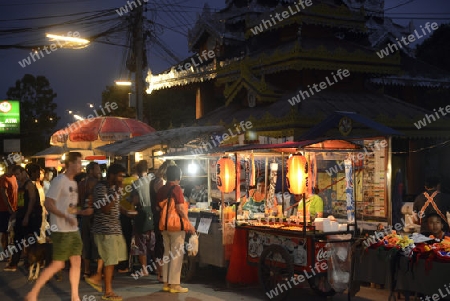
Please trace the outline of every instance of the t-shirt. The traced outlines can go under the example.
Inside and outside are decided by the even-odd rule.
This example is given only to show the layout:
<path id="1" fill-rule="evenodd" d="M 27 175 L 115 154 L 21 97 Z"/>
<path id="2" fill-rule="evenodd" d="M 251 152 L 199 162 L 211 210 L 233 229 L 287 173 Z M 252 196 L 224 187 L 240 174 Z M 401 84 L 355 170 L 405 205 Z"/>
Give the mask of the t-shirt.
<path id="1" fill-rule="evenodd" d="M 113 189 L 113 187 L 109 187 L 105 182 L 99 182 L 94 189 L 94 218 L 92 227 L 92 231 L 94 234 L 113 235 L 122 235 L 122 230 L 119 218 L 120 211 L 119 206 L 121 194 Z M 110 202 L 113 202 L 110 208 L 110 212 L 104 213 L 101 209 L 102 205 L 106 205 Z"/>
<path id="2" fill-rule="evenodd" d="M 0 177 L 0 187 L 6 189 L 6 193 L 9 199 L 9 201 L 14 211 L 17 210 L 18 188 L 18 184 L 15 176 L 13 174 L 10 178 L 5 174 Z M 0 212 L 3 212 L 8 211 L 8 207 L 3 199 L 0 199 Z M 2 198 L 1 194 L 0 198 Z"/>
<path id="3" fill-rule="evenodd" d="M 443 193 L 436 193 L 438 194 L 434 197 L 434 201 L 438 209 L 440 210 L 444 217 L 446 217 L 446 212 L 450 212 L 450 200 L 448 195 Z M 422 208 L 426 204 L 427 199 L 423 193 L 419 194 L 414 201 L 413 207 L 413 211 L 418 214 L 419 214 Z M 421 222 L 421 233 L 428 231 L 427 226 L 427 216 L 433 213 L 437 213 L 433 206 L 430 203 L 424 211 L 424 216 Z M 437 190 L 428 190 L 427 192 L 430 197 Z M 444 231 L 448 231 L 448 225 L 444 222 Z"/>
<path id="4" fill-rule="evenodd" d="M 146 176 L 142 176 L 144 177 L 141 177 L 137 180 L 133 182 L 133 188 L 132 195 L 137 194 L 139 195 L 140 202 L 142 206 L 151 206 L 150 184 L 151 179 Z"/>
<path id="5" fill-rule="evenodd" d="M 323 212 L 323 202 L 322 198 L 318 195 L 317 194 L 313 194 L 313 195 L 306 199 L 306 210 L 309 211 L 311 217 L 315 218 L 319 212 Z M 298 211 L 303 211 L 303 200 L 299 202 L 298 207 Z"/>
<path id="6" fill-rule="evenodd" d="M 71 180 L 64 174 L 59 174 L 52 182 L 52 184 L 47 192 L 46 197 L 54 200 L 57 209 L 68 216 L 76 219 L 76 215 L 71 213 L 69 209 L 77 206 L 78 200 L 78 189 L 76 180 Z M 50 214 L 50 223 L 51 227 L 57 226 L 57 230 L 53 232 L 71 232 L 78 231 L 78 225 L 71 226 L 65 218 L 59 217 L 51 213 Z"/>
<path id="7" fill-rule="evenodd" d="M 122 182 L 123 190 L 120 201 L 120 205 L 127 210 L 132 210 L 135 208 L 134 207 L 130 198 L 130 194 L 133 189 L 132 185 L 135 180 L 136 182 L 137 177 L 133 176 L 129 177 L 125 177 Z"/>
<path id="8" fill-rule="evenodd" d="M 170 187 L 175 186 L 172 192 L 172 196 L 176 198 L 176 204 L 182 204 L 185 202 L 183 192 L 180 186 L 176 185 L 171 182 L 168 182 L 158 190 L 157 195 L 157 202 L 159 203 L 166 199 L 168 195 Z"/>

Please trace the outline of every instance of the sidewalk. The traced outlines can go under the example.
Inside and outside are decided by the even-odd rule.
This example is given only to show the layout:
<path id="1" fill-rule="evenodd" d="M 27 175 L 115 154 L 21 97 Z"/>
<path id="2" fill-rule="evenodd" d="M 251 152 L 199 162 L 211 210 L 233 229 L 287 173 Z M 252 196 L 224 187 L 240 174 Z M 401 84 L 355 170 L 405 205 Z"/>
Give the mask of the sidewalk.
<path id="1" fill-rule="evenodd" d="M 123 297 L 123 300 L 128 301 L 148 300 L 149 299 L 167 301 L 183 300 L 190 301 L 225 301 L 234 300 L 245 301 L 268 300 L 259 286 L 243 287 L 228 287 L 224 279 L 225 271 L 207 267 L 198 270 L 196 279 L 192 283 L 184 284 L 190 291 L 185 294 L 173 294 L 162 291 L 162 285 L 157 282 L 156 276 L 152 275 L 135 280 L 129 274 L 115 274 L 113 285 L 115 292 Z M 0 301 L 21 301 L 34 284 L 27 282 L 27 273 L 21 264 L 17 272 L 4 272 L 3 269 L 6 263 L 0 263 L 0 290 L 4 293 Z M 38 300 L 61 301 L 70 301 L 70 286 L 68 278 L 68 270 L 63 270 L 63 279 L 60 283 L 54 279 L 50 280 L 41 292 Z M 364 301 L 368 300 L 379 301 L 388 300 L 389 291 L 362 287 L 360 292 L 351 301 Z M 317 296 L 309 289 L 293 289 L 287 300 L 296 300 L 319 301 L 324 299 Z M 97 292 L 81 279 L 79 292 L 81 299 L 87 301 L 101 300 L 102 294 Z M 347 294 L 337 294 L 331 300 L 336 301 L 347 301 Z"/>

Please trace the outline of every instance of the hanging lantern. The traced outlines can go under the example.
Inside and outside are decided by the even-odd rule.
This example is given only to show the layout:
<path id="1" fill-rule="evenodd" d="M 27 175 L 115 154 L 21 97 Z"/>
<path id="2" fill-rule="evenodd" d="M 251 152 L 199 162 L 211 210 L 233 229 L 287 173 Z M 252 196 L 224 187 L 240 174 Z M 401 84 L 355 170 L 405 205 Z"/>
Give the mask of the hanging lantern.
<path id="1" fill-rule="evenodd" d="M 219 159 L 216 166 L 216 175 L 217 175 L 216 179 L 217 187 L 221 192 L 226 193 L 232 192 L 235 188 L 236 175 L 235 172 L 235 165 L 232 159 L 228 157 L 224 157 Z"/>
<path id="2" fill-rule="evenodd" d="M 290 192 L 294 194 L 302 194 L 307 192 L 308 184 L 308 163 L 305 157 L 300 154 L 293 154 L 288 160 L 287 174 L 288 186 Z"/>

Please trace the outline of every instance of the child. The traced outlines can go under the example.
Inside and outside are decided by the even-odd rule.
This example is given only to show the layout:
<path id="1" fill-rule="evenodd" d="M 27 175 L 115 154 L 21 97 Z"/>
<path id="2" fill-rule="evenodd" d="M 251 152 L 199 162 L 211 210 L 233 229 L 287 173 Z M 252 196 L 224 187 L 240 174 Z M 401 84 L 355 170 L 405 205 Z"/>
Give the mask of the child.
<path id="1" fill-rule="evenodd" d="M 433 237 L 437 240 L 441 240 L 446 236 L 450 236 L 450 233 L 447 233 L 443 231 L 445 221 L 443 221 L 441 217 L 438 214 L 434 213 L 428 216 L 427 220 L 427 224 L 429 232 L 431 232 L 430 235 L 435 236 Z"/>

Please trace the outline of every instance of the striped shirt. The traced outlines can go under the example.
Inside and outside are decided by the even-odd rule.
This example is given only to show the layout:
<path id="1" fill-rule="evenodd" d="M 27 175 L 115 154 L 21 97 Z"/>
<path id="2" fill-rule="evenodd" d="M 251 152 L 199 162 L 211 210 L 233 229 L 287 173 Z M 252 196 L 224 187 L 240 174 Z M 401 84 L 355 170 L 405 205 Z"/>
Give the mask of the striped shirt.
<path id="1" fill-rule="evenodd" d="M 120 223 L 119 216 L 120 210 L 119 212 L 120 193 L 114 190 L 114 187 L 110 187 L 103 182 L 96 184 L 94 191 L 94 219 L 92 227 L 92 231 L 94 234 L 115 235 L 115 234 L 120 235 L 122 234 L 121 224 Z M 110 208 L 110 213 L 105 213 L 101 211 L 101 207 L 108 204 L 109 202 L 113 203 Z"/>

